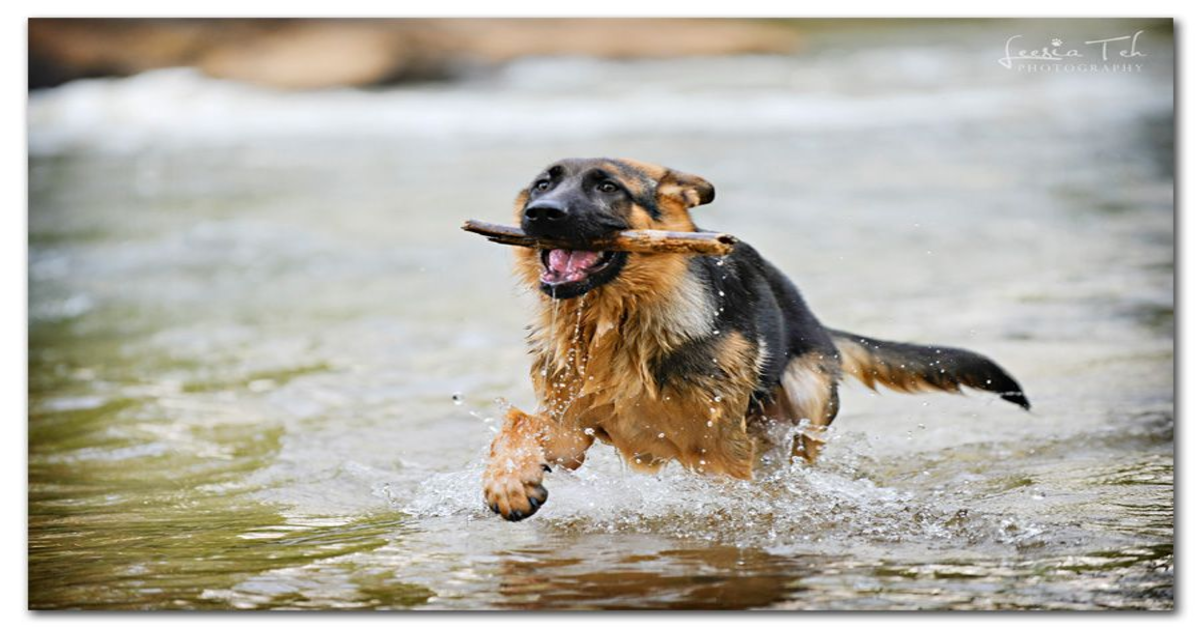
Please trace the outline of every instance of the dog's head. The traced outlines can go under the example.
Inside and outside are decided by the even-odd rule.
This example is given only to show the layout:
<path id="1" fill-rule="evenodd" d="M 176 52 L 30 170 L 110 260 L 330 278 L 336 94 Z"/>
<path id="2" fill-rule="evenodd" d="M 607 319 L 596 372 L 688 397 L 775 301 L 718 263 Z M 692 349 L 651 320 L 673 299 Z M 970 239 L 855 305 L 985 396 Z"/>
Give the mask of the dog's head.
<path id="1" fill-rule="evenodd" d="M 584 251 L 586 243 L 628 229 L 657 229 L 679 231 L 696 231 L 688 210 L 693 207 L 711 202 L 715 194 L 713 186 L 702 178 L 631 159 L 562 159 L 542 171 L 515 199 L 516 217 L 524 231 L 530 235 L 571 243 L 578 243 L 579 247 L 547 250 L 521 249 L 518 253 L 521 269 L 530 281 L 538 283 L 543 292 L 559 299 L 574 298 L 615 280 L 628 270 L 631 253 Z"/>

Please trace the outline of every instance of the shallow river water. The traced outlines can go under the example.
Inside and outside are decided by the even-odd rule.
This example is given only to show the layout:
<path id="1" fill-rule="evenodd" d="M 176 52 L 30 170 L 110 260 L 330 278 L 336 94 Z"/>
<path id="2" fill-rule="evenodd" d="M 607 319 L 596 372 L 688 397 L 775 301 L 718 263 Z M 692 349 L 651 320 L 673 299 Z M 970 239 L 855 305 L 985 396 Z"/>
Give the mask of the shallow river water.
<path id="1" fill-rule="evenodd" d="M 185 70 L 79 83 L 32 95 L 30 106 L 29 605 L 39 609 L 403 609 L 1169 609 L 1174 607 L 1174 265 L 1172 57 L 1168 30 L 1150 29 L 1142 71 L 1022 73 L 998 65 L 1006 37 L 1092 39 L 1137 31 L 1138 23 L 1001 23 L 869 27 L 819 36 L 796 57 L 648 61 L 530 60 L 464 82 L 364 92 L 277 93 L 205 79 Z M 717 201 L 694 212 L 703 226 L 737 233 L 791 276 L 825 324 L 873 336 L 965 346 L 995 357 L 1023 383 L 1034 408 L 1029 414 L 983 394 L 902 396 L 846 384 L 831 443 L 819 465 L 782 470 L 749 483 L 696 477 L 672 466 L 656 478 L 634 474 L 601 445 L 578 472 L 549 475 L 550 501 L 534 518 L 513 525 L 482 506 L 479 476 L 502 398 L 532 410 L 522 329 L 537 295 L 519 290 L 510 273 L 510 251 L 457 230 L 464 218 L 508 221 L 512 196 L 543 166 L 561 156 L 631 156 L 701 174 L 717 185 Z"/>

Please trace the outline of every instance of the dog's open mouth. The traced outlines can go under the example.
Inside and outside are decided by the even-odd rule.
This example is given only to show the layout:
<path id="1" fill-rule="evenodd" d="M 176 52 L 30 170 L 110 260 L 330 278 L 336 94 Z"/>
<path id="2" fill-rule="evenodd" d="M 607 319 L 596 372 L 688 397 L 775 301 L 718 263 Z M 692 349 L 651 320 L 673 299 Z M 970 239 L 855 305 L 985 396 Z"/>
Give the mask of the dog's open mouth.
<path id="1" fill-rule="evenodd" d="M 559 286 L 572 284 L 580 282 L 608 267 L 615 257 L 614 252 L 605 252 L 559 249 L 541 250 L 541 261 L 544 268 L 540 278 L 543 283 L 552 286 Z"/>

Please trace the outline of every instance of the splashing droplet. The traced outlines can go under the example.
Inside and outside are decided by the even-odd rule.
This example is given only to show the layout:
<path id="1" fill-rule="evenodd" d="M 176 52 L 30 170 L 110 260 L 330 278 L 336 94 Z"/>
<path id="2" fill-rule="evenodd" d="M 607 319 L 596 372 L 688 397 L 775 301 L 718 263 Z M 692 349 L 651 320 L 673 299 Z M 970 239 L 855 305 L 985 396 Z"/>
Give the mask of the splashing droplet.
<path id="1" fill-rule="evenodd" d="M 464 395 L 460 392 L 455 392 L 452 396 L 452 400 L 455 405 L 462 405 L 464 402 Z"/>

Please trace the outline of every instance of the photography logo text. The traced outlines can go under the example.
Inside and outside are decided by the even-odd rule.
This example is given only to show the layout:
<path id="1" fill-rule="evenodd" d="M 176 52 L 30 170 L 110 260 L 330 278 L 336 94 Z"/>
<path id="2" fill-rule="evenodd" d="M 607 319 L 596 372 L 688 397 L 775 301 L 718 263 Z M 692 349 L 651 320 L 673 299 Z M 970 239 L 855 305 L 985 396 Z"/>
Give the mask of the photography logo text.
<path id="1" fill-rule="evenodd" d="M 1114 72 L 1142 72 L 1143 61 L 1148 55 L 1138 49 L 1138 40 L 1144 31 L 1138 31 L 1132 34 L 1085 41 L 1078 45 L 1067 45 L 1062 39 L 1054 38 L 1041 47 L 1030 47 L 1023 35 L 1015 35 L 1007 39 L 1004 48 L 1004 56 L 998 59 L 999 64 L 1007 69 L 1023 72 L 1099 73 Z"/>

